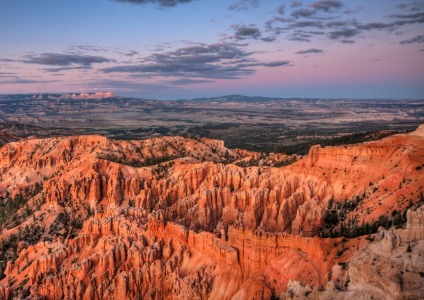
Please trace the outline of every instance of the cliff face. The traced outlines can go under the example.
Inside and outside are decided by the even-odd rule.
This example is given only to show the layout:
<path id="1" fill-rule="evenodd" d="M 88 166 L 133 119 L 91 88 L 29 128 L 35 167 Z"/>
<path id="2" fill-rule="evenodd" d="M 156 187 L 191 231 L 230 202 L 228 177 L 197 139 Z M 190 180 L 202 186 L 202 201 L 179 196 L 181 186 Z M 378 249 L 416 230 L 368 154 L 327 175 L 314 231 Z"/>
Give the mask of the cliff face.
<path id="1" fill-rule="evenodd" d="M 424 230 L 423 225 L 424 205 L 416 209 L 408 210 L 406 228 L 385 230 L 381 228 L 378 233 L 371 236 L 372 241 L 353 255 L 348 263 L 342 266 L 336 264 L 332 270 L 332 281 L 327 283 L 326 291 L 318 292 L 304 286 L 298 282 L 289 282 L 289 292 L 282 294 L 282 298 L 289 299 L 385 299 L 393 300 L 398 299 L 424 299 L 424 277 L 422 272 L 424 265 Z"/>
<path id="2" fill-rule="evenodd" d="M 16 210 L 17 218 L 7 223 L 2 232 L 2 245 L 7 245 L 4 255 L 9 257 L 5 272 L 6 277 L 0 281 L 0 297 L 34 295 L 48 298 L 99 299 L 109 298 L 142 299 L 207 299 L 241 299 L 269 297 L 273 289 L 279 294 L 286 290 L 291 279 L 320 288 L 326 287 L 329 272 L 338 261 L 346 261 L 367 242 L 364 237 L 349 240 L 317 238 L 317 233 L 325 221 L 330 199 L 340 203 L 360 195 L 365 198 L 354 208 L 345 212 L 346 217 L 367 222 L 394 211 L 401 211 L 412 202 L 418 201 L 424 178 L 424 138 L 419 134 L 393 136 L 380 141 L 355 146 L 312 148 L 308 156 L 286 167 L 239 167 L 231 162 L 258 157 L 258 153 L 227 149 L 221 141 L 202 139 L 195 140 L 178 137 L 167 137 L 143 141 L 115 141 L 99 136 L 83 136 L 22 141 L 8 144 L 0 148 L 0 193 L 10 201 L 18 201 L 22 195 L 27 201 Z M 421 217 L 409 212 L 410 226 L 420 231 Z M 12 244 L 15 235 L 19 242 Z"/>

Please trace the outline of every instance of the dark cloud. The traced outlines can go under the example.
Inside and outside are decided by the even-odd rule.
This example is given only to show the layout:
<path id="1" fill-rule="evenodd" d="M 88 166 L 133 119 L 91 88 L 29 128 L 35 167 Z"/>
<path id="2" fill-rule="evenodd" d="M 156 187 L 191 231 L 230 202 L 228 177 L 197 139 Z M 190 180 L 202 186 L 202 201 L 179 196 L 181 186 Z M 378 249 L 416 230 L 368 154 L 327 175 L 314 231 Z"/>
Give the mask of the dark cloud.
<path id="1" fill-rule="evenodd" d="M 246 26 L 233 25 L 232 27 L 235 31 L 234 38 L 237 40 L 253 39 L 257 39 L 261 37 L 261 33 L 259 29 L 254 25 Z"/>
<path id="2" fill-rule="evenodd" d="M 289 62 L 260 62 L 250 57 L 253 53 L 249 52 L 243 48 L 247 45 L 242 45 L 235 43 L 226 43 L 222 42 L 213 44 L 196 44 L 192 45 L 172 51 L 161 53 L 155 53 L 143 59 L 142 63 L 137 65 L 122 65 L 101 69 L 106 73 L 112 73 L 116 72 L 131 73 L 135 76 L 146 77 L 177 77 L 194 79 L 198 78 L 207 79 L 237 79 L 255 73 L 254 67 L 260 66 L 271 67 L 283 66 Z"/>
<path id="3" fill-rule="evenodd" d="M 341 43 L 346 44 L 351 44 L 356 43 L 352 40 L 340 40 Z"/>
<path id="4" fill-rule="evenodd" d="M 277 12 L 282 15 L 284 15 L 285 11 L 286 8 L 284 4 L 281 4 L 281 5 L 277 7 Z"/>
<path id="5" fill-rule="evenodd" d="M 66 67 L 48 68 L 44 69 L 45 72 L 54 73 L 60 72 L 63 71 L 80 70 L 88 70 L 93 68 L 90 66 L 76 66 L 72 67 L 72 66 L 70 67 Z"/>
<path id="6" fill-rule="evenodd" d="M 424 43 L 424 36 L 420 35 L 418 36 L 417 36 L 411 39 L 407 40 L 400 41 L 399 43 L 403 45 L 405 44 L 420 43 Z"/>
<path id="7" fill-rule="evenodd" d="M 289 26 L 291 27 L 289 28 L 300 28 L 311 27 L 315 27 L 320 29 L 324 28 L 324 24 L 322 22 L 318 21 L 300 21 L 299 22 L 295 22 Z"/>
<path id="8" fill-rule="evenodd" d="M 420 13 L 404 14 L 397 14 L 389 16 L 392 18 L 401 19 L 407 19 L 412 20 L 417 19 L 419 20 L 424 17 L 424 12 L 418 12 Z"/>
<path id="9" fill-rule="evenodd" d="M 16 60 L 8 59 L 0 59 L 0 62 L 13 62 Z"/>
<path id="10" fill-rule="evenodd" d="M 326 23 L 325 26 L 329 28 L 339 28 L 351 26 L 356 26 L 357 24 L 356 20 L 348 20 L 344 21 L 331 21 Z"/>
<path id="11" fill-rule="evenodd" d="M 384 31 L 392 33 L 396 33 L 402 26 L 413 24 L 419 24 L 424 23 L 424 12 L 420 11 L 410 12 L 409 7 L 419 6 L 419 2 L 409 3 L 407 8 L 405 5 L 398 5 L 398 9 L 403 9 L 403 13 L 394 14 L 386 17 L 386 20 L 375 22 L 361 22 L 354 18 L 350 19 L 344 19 L 343 16 L 347 13 L 356 13 L 364 9 L 362 7 L 347 11 L 345 8 L 344 11 L 338 9 L 344 8 L 343 2 L 338 0 L 322 0 L 313 2 L 307 8 L 295 9 L 291 10 L 289 18 L 284 18 L 276 14 L 272 19 L 265 22 L 265 32 L 271 33 L 272 41 L 276 40 L 278 36 L 283 35 L 290 41 L 298 41 L 309 42 L 318 35 L 327 34 L 330 39 L 339 41 L 346 44 L 354 42 L 354 38 L 369 31 Z M 313 28 L 320 29 L 314 33 L 308 32 L 302 29 L 311 29 Z M 324 13 L 330 13 L 336 11 L 340 12 L 336 15 L 327 15 Z M 297 1 L 292 7 L 298 7 L 301 2 Z M 420 5 L 424 8 L 424 5 Z"/>
<path id="12" fill-rule="evenodd" d="M 304 9 L 300 9 L 292 11 L 291 15 L 296 18 L 303 17 L 310 17 L 314 15 L 315 15 L 316 12 L 314 10 Z"/>
<path id="13" fill-rule="evenodd" d="M 390 17 L 394 19 L 396 20 L 390 23 L 391 27 L 396 27 L 411 24 L 417 24 L 424 23 L 424 12 L 417 12 L 419 13 L 405 14 L 399 14 L 391 15 Z"/>
<path id="14" fill-rule="evenodd" d="M 174 7 L 178 5 L 187 3 L 195 1 L 196 0 L 112 0 L 112 1 L 124 3 L 139 4 L 153 4 L 158 6 L 159 7 Z"/>
<path id="15" fill-rule="evenodd" d="M 275 67 L 286 66 L 290 65 L 290 61 L 277 61 L 273 62 L 263 63 L 257 64 L 261 66 L 271 67 Z"/>
<path id="16" fill-rule="evenodd" d="M 262 41 L 267 42 L 273 42 L 278 38 L 275 36 L 267 36 L 269 37 L 265 37 L 261 38 Z"/>
<path id="17" fill-rule="evenodd" d="M 357 28 L 361 30 L 378 30 L 392 28 L 396 26 L 391 23 L 373 22 L 372 23 L 360 24 L 357 25 Z"/>
<path id="18" fill-rule="evenodd" d="M 98 63 L 113 62 L 113 60 L 104 57 L 98 56 L 81 55 L 73 54 L 67 54 L 47 53 L 43 53 L 39 55 L 34 55 L 26 56 L 27 59 L 22 61 L 25 63 L 38 64 L 44 65 L 59 66 L 66 66 L 77 65 L 81 66 L 90 67 L 94 63 Z"/>
<path id="19" fill-rule="evenodd" d="M 291 41 L 310 42 L 312 38 L 316 36 L 325 34 L 324 32 L 318 31 L 311 31 L 299 30 L 295 30 L 288 35 L 288 39 Z"/>
<path id="20" fill-rule="evenodd" d="M 341 8 L 343 5 L 343 3 L 337 0 L 323 0 L 311 4 L 310 6 L 318 10 L 323 10 L 327 12 L 334 8 Z"/>
<path id="21" fill-rule="evenodd" d="M 341 39 L 351 38 L 359 34 L 361 31 L 357 29 L 350 28 L 346 28 L 346 29 L 339 30 L 331 32 L 329 34 L 330 39 L 338 39 L 343 38 Z"/>
<path id="22" fill-rule="evenodd" d="M 304 31 L 300 30 L 295 30 L 295 31 L 290 34 L 289 33 L 288 40 L 292 41 L 309 42 L 310 42 L 311 35 Z"/>
<path id="23" fill-rule="evenodd" d="M 323 50 L 312 48 L 310 49 L 297 51 L 296 54 L 300 54 L 305 55 L 303 54 L 308 54 L 323 53 Z"/>
<path id="24" fill-rule="evenodd" d="M 230 10 L 235 11 L 241 11 L 248 10 L 251 8 L 255 8 L 259 7 L 259 0 L 239 0 L 239 1 L 230 6 L 229 7 Z"/>
<path id="25" fill-rule="evenodd" d="M 130 57 L 135 56 L 133 55 L 137 55 L 140 54 L 136 51 L 131 51 L 126 53 L 123 55 Z"/>
<path id="26" fill-rule="evenodd" d="M 399 4 L 395 6 L 398 8 L 401 9 L 406 9 L 408 6 L 405 4 Z"/>

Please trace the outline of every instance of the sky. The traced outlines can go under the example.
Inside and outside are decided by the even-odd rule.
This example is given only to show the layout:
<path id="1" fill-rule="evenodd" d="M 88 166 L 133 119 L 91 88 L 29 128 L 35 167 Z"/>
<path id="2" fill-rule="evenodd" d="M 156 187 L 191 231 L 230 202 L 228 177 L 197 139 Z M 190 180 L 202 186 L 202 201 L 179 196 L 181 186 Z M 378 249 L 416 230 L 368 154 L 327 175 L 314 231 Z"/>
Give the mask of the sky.
<path id="1" fill-rule="evenodd" d="M 0 0 L 0 93 L 58 93 L 111 91 L 120 95 L 156 99 L 173 99 L 221 96 L 231 94 L 240 94 L 253 96 L 319 98 L 373 98 L 424 99 L 424 0 L 325 0 L 303 1 L 258 0 L 17 0 Z"/>

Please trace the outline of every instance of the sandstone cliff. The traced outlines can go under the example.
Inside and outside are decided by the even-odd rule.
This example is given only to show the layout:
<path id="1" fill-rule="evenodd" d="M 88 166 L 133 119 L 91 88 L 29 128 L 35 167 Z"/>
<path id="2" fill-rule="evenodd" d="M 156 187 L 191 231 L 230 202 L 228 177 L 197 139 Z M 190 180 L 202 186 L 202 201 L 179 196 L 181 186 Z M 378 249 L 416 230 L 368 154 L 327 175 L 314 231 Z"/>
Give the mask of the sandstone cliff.
<path id="1" fill-rule="evenodd" d="M 145 299 L 233 299 L 269 298 L 273 290 L 279 295 L 294 281 L 322 290 L 332 278 L 328 275 L 339 262 L 349 261 L 367 242 L 364 236 L 353 239 L 317 237 L 317 233 L 326 221 L 330 201 L 343 203 L 360 195 L 362 200 L 353 208 L 343 211 L 345 220 L 371 222 L 383 215 L 392 215 L 419 201 L 423 189 L 424 137 L 418 132 L 414 134 L 393 136 L 380 141 L 339 147 L 313 147 L 307 156 L 286 167 L 249 166 L 239 167 L 234 163 L 260 157 L 258 153 L 227 149 L 221 141 L 206 139 L 187 139 L 180 137 L 167 137 L 141 141 L 114 141 L 101 136 L 86 136 L 25 140 L 8 144 L 0 148 L 0 193 L 5 199 L 3 203 L 17 201 L 15 218 L 4 223 L 1 237 L 6 277 L 0 281 L 0 298 L 35 296 L 50 299 L 64 298 L 81 299 Z M 422 216 L 409 212 L 408 239 L 421 237 Z M 349 269 L 351 281 L 355 278 L 353 260 Z M 262 161 L 268 161 L 288 158 L 275 155 Z M 334 270 L 343 278 L 347 276 L 343 270 Z M 400 233 L 399 241 L 406 241 Z"/>
<path id="2" fill-rule="evenodd" d="M 289 283 L 288 291 L 282 295 L 283 299 L 384 299 L 424 299 L 424 275 L 423 271 L 424 263 L 424 205 L 412 210 L 408 210 L 408 221 L 405 229 L 397 229 L 381 230 L 372 236 L 373 241 L 353 255 L 347 264 L 335 265 L 332 270 L 332 281 L 328 282 L 326 291 L 322 292 L 314 291 L 311 287 L 305 286 L 295 281 Z"/>

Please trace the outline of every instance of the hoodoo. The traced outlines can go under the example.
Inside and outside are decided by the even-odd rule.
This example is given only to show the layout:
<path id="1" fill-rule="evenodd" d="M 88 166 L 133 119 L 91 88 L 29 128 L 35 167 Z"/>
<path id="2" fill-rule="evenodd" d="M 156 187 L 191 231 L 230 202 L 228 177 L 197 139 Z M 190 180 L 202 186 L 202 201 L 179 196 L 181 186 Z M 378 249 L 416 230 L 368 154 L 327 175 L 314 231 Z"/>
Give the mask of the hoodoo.
<path id="1" fill-rule="evenodd" d="M 424 281 L 422 274 L 424 229 L 423 225 L 424 139 L 421 127 L 413 133 L 394 135 L 378 141 L 335 147 L 312 147 L 308 155 L 301 157 L 271 155 L 260 158 L 272 163 L 250 167 L 246 162 L 260 157 L 259 153 L 227 148 L 218 140 L 168 137 L 139 141 L 118 141 L 99 136 L 80 136 L 22 140 L 8 143 L 0 149 L 0 192 L 5 213 L 1 215 L 1 264 L 0 299 L 35 297 L 50 299 L 70 298 L 77 299 L 264 299 L 273 296 L 324 299 L 331 296 L 356 299 L 369 295 L 394 297 L 423 297 Z M 290 159 L 291 164 L 283 167 L 273 167 L 278 161 Z"/>

